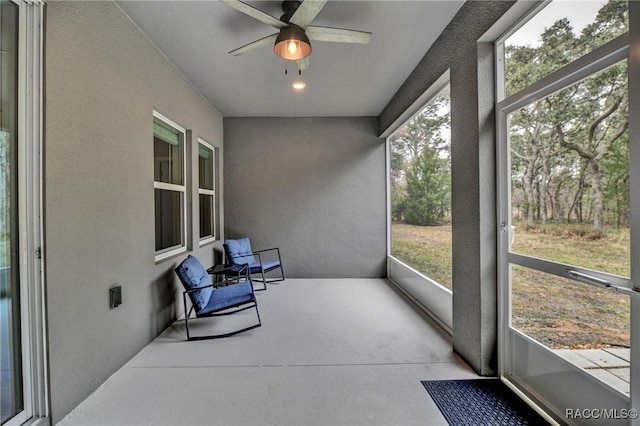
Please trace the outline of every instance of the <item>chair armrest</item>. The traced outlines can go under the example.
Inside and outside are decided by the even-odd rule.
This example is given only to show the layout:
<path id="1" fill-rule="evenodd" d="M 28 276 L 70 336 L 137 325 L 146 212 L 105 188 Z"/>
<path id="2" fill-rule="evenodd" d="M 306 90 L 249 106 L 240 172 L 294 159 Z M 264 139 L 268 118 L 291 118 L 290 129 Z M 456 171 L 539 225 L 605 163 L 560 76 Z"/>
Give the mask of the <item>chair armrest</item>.
<path id="1" fill-rule="evenodd" d="M 282 263 L 280 253 L 280 251 L 278 247 L 273 247 L 275 248 L 270 248 L 266 249 L 253 251 L 252 255 L 253 254 L 258 256 L 258 261 L 259 259 L 260 264 L 262 264 L 262 258 L 261 253 L 264 253 L 270 251 L 277 251 L 277 254 L 279 262 Z"/>
<path id="2" fill-rule="evenodd" d="M 258 250 L 253 251 L 253 254 L 255 254 L 269 251 L 276 250 L 279 252 L 279 248 L 277 247 L 273 247 L 275 248 L 270 248 L 266 249 Z"/>
<path id="3" fill-rule="evenodd" d="M 275 248 L 271 248 L 265 249 L 252 251 L 250 255 L 256 256 L 258 257 L 257 261 L 261 264 L 263 263 L 262 258 L 262 253 L 263 253 L 271 251 L 276 251 L 277 253 L 278 259 L 281 264 L 281 260 L 280 251 L 278 247 L 273 247 Z M 248 256 L 248 254 L 244 254 L 244 255 L 231 256 L 231 259 L 244 258 L 242 257 Z M 249 265 L 246 263 L 242 265 Z"/>

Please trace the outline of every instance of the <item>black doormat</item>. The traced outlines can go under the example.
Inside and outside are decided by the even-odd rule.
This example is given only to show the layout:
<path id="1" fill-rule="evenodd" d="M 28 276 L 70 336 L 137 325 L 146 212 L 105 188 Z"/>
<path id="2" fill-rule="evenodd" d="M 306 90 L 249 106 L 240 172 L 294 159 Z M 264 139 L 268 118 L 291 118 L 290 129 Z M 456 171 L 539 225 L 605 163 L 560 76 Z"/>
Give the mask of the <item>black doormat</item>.
<path id="1" fill-rule="evenodd" d="M 461 380 L 421 381 L 424 386 L 448 422 L 452 426 L 498 426 L 527 425 L 536 426 L 549 424 L 539 414 L 523 401 L 503 383 L 497 379 L 480 379 L 476 380 Z"/>

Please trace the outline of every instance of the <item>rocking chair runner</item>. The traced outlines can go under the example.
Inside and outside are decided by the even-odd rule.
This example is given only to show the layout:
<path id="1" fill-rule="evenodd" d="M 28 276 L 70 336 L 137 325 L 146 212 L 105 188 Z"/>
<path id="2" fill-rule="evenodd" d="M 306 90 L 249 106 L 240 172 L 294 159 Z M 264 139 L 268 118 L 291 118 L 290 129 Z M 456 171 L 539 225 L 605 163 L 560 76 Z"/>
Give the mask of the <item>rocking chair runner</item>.
<path id="1" fill-rule="evenodd" d="M 261 323 L 256 299 L 247 265 L 246 270 L 239 273 L 238 277 L 245 275 L 247 280 L 236 282 L 227 281 L 223 284 L 230 284 L 223 287 L 215 288 L 210 276 L 197 258 L 190 255 L 174 270 L 184 287 L 183 298 L 187 341 L 220 338 L 230 336 L 259 327 Z M 258 323 L 235 331 L 219 334 L 190 337 L 189 318 L 194 310 L 196 318 L 200 318 L 229 315 L 245 310 L 255 308 Z M 191 302 L 191 308 L 187 311 L 187 295 Z"/>
<path id="2" fill-rule="evenodd" d="M 272 248 L 254 251 L 251 248 L 251 244 L 249 238 L 243 238 L 239 239 L 227 239 L 223 245 L 228 264 L 236 265 L 247 265 L 252 276 L 252 281 L 262 282 L 265 288 L 257 289 L 257 291 L 266 290 L 266 284 L 278 281 L 285 281 L 279 247 Z M 266 278 L 265 274 L 276 270 L 280 269 L 280 277 Z M 255 278 L 254 275 L 259 275 L 259 278 Z M 271 258 L 275 260 L 267 260 Z"/>

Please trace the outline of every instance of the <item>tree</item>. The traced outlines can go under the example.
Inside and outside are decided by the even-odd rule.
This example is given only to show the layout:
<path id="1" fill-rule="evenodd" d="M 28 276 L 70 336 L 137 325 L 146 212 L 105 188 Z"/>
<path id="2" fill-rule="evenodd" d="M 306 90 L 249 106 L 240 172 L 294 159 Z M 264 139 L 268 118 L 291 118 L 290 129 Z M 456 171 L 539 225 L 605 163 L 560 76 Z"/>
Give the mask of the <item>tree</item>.
<path id="1" fill-rule="evenodd" d="M 429 146 L 422 150 L 412 168 L 407 171 L 407 194 L 404 216 L 406 223 L 424 226 L 441 225 L 447 218 L 449 213 L 450 197 L 450 178 L 449 174 L 450 166 L 448 156 L 441 155 L 442 148 Z"/>
<path id="2" fill-rule="evenodd" d="M 621 63 L 516 111 L 510 115 L 510 135 L 513 183 L 512 190 L 516 198 L 524 200 L 525 215 L 528 222 L 538 221 L 544 222 L 561 212 L 567 221 L 589 219 L 596 234 L 603 233 L 607 211 L 616 210 L 618 222 L 623 221 L 628 206 L 628 155 L 626 162 L 620 155 L 624 154 L 628 138 L 628 96 L 626 63 Z M 563 18 L 556 21 L 541 34 L 539 46 L 507 46 L 505 69 L 508 94 L 513 94 L 615 37 L 628 31 L 628 14 L 626 1 L 611 0 L 600 9 L 594 22 L 584 28 L 577 38 L 568 20 Z"/>
<path id="3" fill-rule="evenodd" d="M 418 225 L 433 225 L 446 222 L 450 215 L 450 160 L 448 131 L 449 127 L 449 92 L 447 90 L 430 102 L 390 139 L 391 214 L 393 220 Z"/>
<path id="4" fill-rule="evenodd" d="M 601 235 L 604 231 L 604 220 L 605 202 L 603 190 L 604 182 L 607 174 L 602 170 L 602 161 L 612 150 L 615 143 L 622 140 L 622 136 L 627 133 L 628 125 L 628 97 L 626 79 L 626 64 L 621 64 L 613 67 L 591 81 L 584 82 L 585 89 L 581 96 L 582 100 L 588 107 L 576 106 L 581 120 L 573 123 L 566 123 L 556 122 L 555 129 L 560 145 L 577 153 L 587 163 L 587 177 L 590 187 L 593 206 L 592 222 L 594 232 Z M 602 108 L 593 109 L 592 105 L 602 105 Z"/>

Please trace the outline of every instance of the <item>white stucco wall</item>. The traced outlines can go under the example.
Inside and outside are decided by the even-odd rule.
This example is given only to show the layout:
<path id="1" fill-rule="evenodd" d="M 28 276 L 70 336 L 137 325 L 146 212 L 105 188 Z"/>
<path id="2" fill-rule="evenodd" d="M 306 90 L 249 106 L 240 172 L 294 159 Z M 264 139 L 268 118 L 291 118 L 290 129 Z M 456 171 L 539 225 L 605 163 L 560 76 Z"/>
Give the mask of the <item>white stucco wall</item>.
<path id="1" fill-rule="evenodd" d="M 223 126 L 221 114 L 201 96 L 131 22 L 115 3 L 103 1 L 75 2 L 54 1 L 46 4 L 44 189 L 46 285 L 52 419 L 57 422 L 167 326 L 181 311 L 174 269 L 184 256 L 156 264 L 154 257 L 154 193 L 152 112 L 155 108 L 192 132 L 194 143 L 199 135 L 222 149 L 223 143 Z M 212 263 L 214 245 L 198 248 L 198 208 L 195 194 L 191 218 L 194 253 L 205 263 Z M 114 285 L 122 285 L 123 305 L 110 310 L 108 289 Z M 190 161 L 197 166 L 197 148 L 196 144 Z M 191 175 L 197 186 L 197 167 Z"/>
<path id="2" fill-rule="evenodd" d="M 225 178 L 227 185 L 226 216 L 226 234 L 230 237 L 250 236 L 255 249 L 280 246 L 287 276 L 300 278 L 381 277 L 386 275 L 385 143 L 377 135 L 377 121 L 375 117 L 334 117 L 272 118 L 225 118 L 226 165 Z"/>

